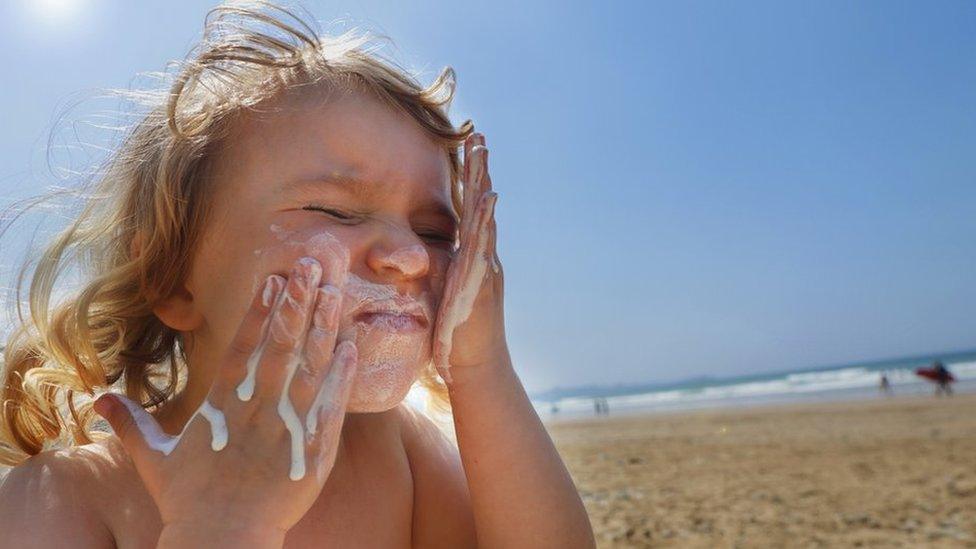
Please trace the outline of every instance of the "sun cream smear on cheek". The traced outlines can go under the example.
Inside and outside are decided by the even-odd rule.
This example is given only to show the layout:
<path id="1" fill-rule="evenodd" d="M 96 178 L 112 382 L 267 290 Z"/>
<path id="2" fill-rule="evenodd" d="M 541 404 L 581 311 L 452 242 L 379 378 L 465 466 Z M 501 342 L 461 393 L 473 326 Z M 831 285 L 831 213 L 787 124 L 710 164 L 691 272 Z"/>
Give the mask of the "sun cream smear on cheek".
<path id="1" fill-rule="evenodd" d="M 343 309 L 339 329 L 342 338 L 354 339 L 358 352 L 358 367 L 347 407 L 348 412 L 376 412 L 390 409 L 403 399 L 418 375 L 418 369 L 429 361 L 432 314 L 426 293 L 414 299 L 400 294 L 395 286 L 373 283 L 351 273 L 346 273 L 343 288 Z M 291 256 L 298 254 L 321 258 L 330 256 L 344 266 L 349 264 L 348 251 L 333 235 L 320 231 L 308 236 L 273 225 L 269 228 L 285 248 L 298 248 L 285 254 Z M 305 471 L 301 420 L 284 393 L 277 409 L 292 435 L 292 466 L 290 478 L 297 480 L 303 477 Z M 424 266 L 426 250 L 420 245 L 390 253 L 389 262 L 404 273 L 415 273 Z M 247 401 L 253 394 L 255 373 L 265 346 L 259 345 L 247 362 L 248 375 L 237 389 L 238 397 Z M 310 433 L 314 431 L 319 414 L 313 412 L 335 399 L 335 395 L 321 392 L 304 423 Z M 300 357 L 288 365 L 286 387 L 302 361 Z M 276 249 L 255 250 L 256 257 L 273 253 Z M 268 318 L 262 331 L 267 330 Z"/>
<path id="2" fill-rule="evenodd" d="M 315 433 L 321 410 L 329 402 L 321 396 L 323 392 L 329 392 L 331 388 L 324 385 L 320 389 L 303 422 L 291 401 L 288 389 L 298 367 L 307 365 L 304 351 L 294 354 L 286 366 L 286 376 L 277 409 L 291 436 L 291 463 L 289 478 L 296 481 L 304 478 L 306 470 L 305 461 L 305 448 Z M 257 366 L 260 362 L 266 345 L 268 329 L 278 333 L 287 333 L 288 329 L 278 312 L 285 301 L 295 301 L 286 286 L 279 296 L 262 328 L 262 341 L 247 361 L 247 377 L 236 389 L 238 397 L 243 401 L 248 401 L 253 396 Z M 319 267 L 311 278 L 316 281 L 322 276 Z M 320 465 L 317 475 L 321 482 L 323 472 Z M 263 304 L 268 305 L 267 292 Z M 312 294 L 316 288 L 310 288 Z"/>
<path id="3" fill-rule="evenodd" d="M 419 368 L 430 360 L 430 332 L 433 320 L 426 292 L 417 299 L 401 295 L 395 286 L 372 283 L 348 272 L 343 289 L 343 321 L 339 332 L 355 339 L 359 357 L 357 376 L 347 408 L 349 412 L 370 412 L 390 409 L 402 400 L 417 376 Z M 148 413 L 129 399 L 122 398 L 150 448 L 168 455 L 177 447 L 184 433 L 198 414 L 210 424 L 212 450 L 219 451 L 226 447 L 229 438 L 224 414 L 205 399 L 178 436 L 167 436 Z M 323 385 L 311 406 L 303 425 L 285 389 L 279 401 L 278 412 L 291 434 L 291 463 L 289 478 L 300 481 L 305 475 L 305 445 L 315 433 L 319 420 L 325 420 L 321 412 L 336 396 L 336 387 Z M 265 350 L 266 336 L 274 318 L 280 321 L 276 313 L 285 299 L 295 299 L 278 287 L 278 298 L 261 327 L 262 339 L 247 361 L 245 378 L 235 391 L 242 401 L 249 401 L 254 394 L 256 371 Z M 288 241 L 287 245 L 304 247 L 306 254 L 321 257 L 330 253 L 348 265 L 348 252 L 330 233 L 319 233 L 303 241 Z M 424 266 L 426 251 L 420 245 L 391 253 L 389 259 L 403 273 L 415 273 Z M 298 354 L 288 363 L 284 387 L 288 387 L 297 368 L 305 364 L 304 352 Z M 283 241 L 292 234 L 273 224 L 270 229 Z M 263 304 L 268 307 L 273 293 L 269 284 L 262 294 Z M 325 463 L 320 461 L 316 471 L 319 482 L 324 482 Z M 266 250 L 256 250 L 254 255 L 262 255 Z M 335 442 L 323 441 L 323 447 Z"/>
<path id="4" fill-rule="evenodd" d="M 426 292 L 415 298 L 404 296 L 392 285 L 374 283 L 349 272 L 343 287 L 343 310 L 339 328 L 344 337 L 354 337 L 358 352 L 358 368 L 346 411 L 355 413 L 384 411 L 393 407 L 404 398 L 422 366 L 430 359 L 430 333 L 433 322 L 433 312 Z M 322 230 L 311 232 L 286 229 L 274 223 L 269 229 L 280 242 L 278 248 L 269 248 L 255 251 L 255 255 L 262 256 L 276 252 L 282 246 L 291 250 L 287 256 L 305 255 L 336 258 L 344 265 L 349 265 L 349 251 L 334 235 Z M 408 275 L 419 276 L 430 258 L 424 246 L 416 244 L 391 252 L 386 260 L 389 265 Z M 415 317 L 423 317 L 426 323 L 419 323 Z"/>
<path id="5" fill-rule="evenodd" d="M 426 292 L 416 299 L 403 296 L 394 286 L 372 283 L 350 273 L 344 289 L 344 308 L 348 311 L 350 324 L 344 330 L 355 330 L 355 340 L 359 353 L 359 364 L 348 407 L 350 412 L 378 412 L 390 409 L 402 400 L 419 374 L 419 370 L 430 360 L 430 332 L 433 320 Z"/>

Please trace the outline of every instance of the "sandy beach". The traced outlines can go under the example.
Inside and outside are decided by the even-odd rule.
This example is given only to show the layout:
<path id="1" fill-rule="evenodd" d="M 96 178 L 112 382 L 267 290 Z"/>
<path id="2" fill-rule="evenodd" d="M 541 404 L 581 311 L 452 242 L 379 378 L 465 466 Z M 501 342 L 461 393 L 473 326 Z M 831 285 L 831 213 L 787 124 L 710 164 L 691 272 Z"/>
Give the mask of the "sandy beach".
<path id="1" fill-rule="evenodd" d="M 907 397 L 857 402 L 812 404 L 670 414 L 550 421 L 546 424 L 581 493 L 600 547 L 920 547 L 976 547 L 976 395 L 968 394 L 946 399 Z"/>

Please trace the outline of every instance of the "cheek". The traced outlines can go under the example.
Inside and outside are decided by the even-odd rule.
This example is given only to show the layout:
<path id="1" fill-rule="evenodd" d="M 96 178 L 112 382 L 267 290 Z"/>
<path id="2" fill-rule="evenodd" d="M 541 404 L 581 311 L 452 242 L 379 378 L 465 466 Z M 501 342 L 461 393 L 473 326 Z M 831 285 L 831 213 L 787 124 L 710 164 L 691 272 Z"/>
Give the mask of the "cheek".
<path id="1" fill-rule="evenodd" d="M 314 257 L 322 263 L 339 262 L 341 270 L 348 270 L 350 252 L 348 248 L 357 246 L 357 238 L 348 229 L 344 232 L 324 230 L 319 222 L 314 226 L 303 216 L 283 216 L 291 219 L 278 219 L 259 230 L 252 225 L 242 224 L 234 230 L 228 229 L 205 240 L 196 257 L 190 281 L 198 310 L 205 318 L 211 332 L 209 344 L 225 348 L 230 345 L 255 295 L 262 290 L 269 275 L 278 274 L 287 278 L 298 259 L 304 256 Z"/>
<path id="2" fill-rule="evenodd" d="M 230 344 L 247 312 L 253 297 L 260 290 L 269 271 L 262 277 L 254 269 L 260 269 L 252 252 L 252 247 L 246 243 L 258 239 L 256 234 L 239 234 L 235 237 L 229 236 L 233 231 L 228 229 L 208 235 L 202 242 L 195 255 L 193 265 L 187 285 L 192 294 L 194 308 L 204 319 L 206 329 L 201 329 L 199 336 L 205 339 L 208 345 L 225 346 Z"/>
<path id="3" fill-rule="evenodd" d="M 297 260 L 306 255 L 314 258 L 324 265 L 328 263 L 339 263 L 341 269 L 348 270 L 351 255 L 357 253 L 359 246 L 354 235 L 349 234 L 348 230 L 326 230 L 320 227 L 303 226 L 295 226 L 284 223 L 270 224 L 262 246 L 254 247 L 251 257 L 255 266 L 252 283 L 255 290 L 260 287 L 267 275 L 275 272 L 287 276 Z"/>
<path id="4" fill-rule="evenodd" d="M 435 303 L 439 303 L 442 297 L 446 280 L 448 268 L 451 262 L 452 254 L 445 250 L 430 250 L 429 285 L 432 299 Z"/>

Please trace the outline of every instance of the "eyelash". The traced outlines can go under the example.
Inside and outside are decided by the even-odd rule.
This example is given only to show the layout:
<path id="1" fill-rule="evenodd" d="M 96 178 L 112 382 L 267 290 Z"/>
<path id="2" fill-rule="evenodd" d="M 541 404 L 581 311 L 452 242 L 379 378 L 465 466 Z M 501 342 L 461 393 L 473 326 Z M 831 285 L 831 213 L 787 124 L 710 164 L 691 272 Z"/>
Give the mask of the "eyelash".
<path id="1" fill-rule="evenodd" d="M 309 205 L 302 208 L 303 210 L 314 211 L 320 211 L 342 222 L 346 222 L 354 220 L 356 218 L 337 210 L 316 205 Z M 418 234 L 419 237 L 435 239 L 444 242 L 453 243 L 455 239 L 454 235 L 441 234 L 437 233 Z"/>
<path id="2" fill-rule="evenodd" d="M 445 234 L 430 233 L 424 234 L 419 234 L 417 235 L 425 238 L 429 238 L 443 242 L 453 244 L 454 242 L 454 235 L 449 236 Z"/>
<path id="3" fill-rule="evenodd" d="M 303 206 L 303 210 L 320 211 L 338 219 L 342 221 L 350 221 L 354 219 L 352 216 L 349 216 L 337 210 L 333 209 L 315 205 L 309 205 L 304 207 Z"/>

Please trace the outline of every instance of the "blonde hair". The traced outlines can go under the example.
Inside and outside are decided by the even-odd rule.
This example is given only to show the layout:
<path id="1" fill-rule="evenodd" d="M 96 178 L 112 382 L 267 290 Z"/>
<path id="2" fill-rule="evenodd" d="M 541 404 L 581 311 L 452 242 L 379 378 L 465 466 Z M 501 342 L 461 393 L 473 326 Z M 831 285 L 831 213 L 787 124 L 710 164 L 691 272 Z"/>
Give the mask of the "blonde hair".
<path id="1" fill-rule="evenodd" d="M 474 127 L 469 119 L 456 129 L 446 114 L 455 91 L 454 70 L 447 66 L 426 89 L 401 67 L 377 54 L 369 32 L 359 33 L 354 29 L 339 36 L 319 35 L 289 9 L 262 1 L 225 3 L 207 13 L 202 40 L 173 72 L 156 73 L 170 88 L 157 91 L 109 90 L 113 94 L 148 108 L 88 183 L 95 191 L 84 197 L 80 214 L 46 246 L 37 259 L 29 289 L 29 319 L 21 312 L 21 285 L 32 261 L 26 260 L 18 274 L 16 298 L 19 323 L 9 337 L 4 352 L 0 422 L 0 463 L 12 465 L 53 446 L 90 443 L 107 435 L 92 428 L 99 419 L 90 406 L 96 394 L 118 384 L 125 395 L 147 408 L 159 406 L 175 395 L 187 361 L 181 334 L 162 323 L 151 310 L 183 283 L 206 219 L 210 185 L 204 183 L 222 144 L 231 136 L 232 123 L 264 102 L 301 87 L 321 83 L 364 91 L 411 116 L 450 157 L 453 205 L 460 212 L 460 164 L 458 149 Z M 418 379 L 429 395 L 427 408 L 450 413 L 447 389 L 429 364 Z M 84 283 L 63 302 L 52 304 L 52 292 L 72 257 L 83 267 Z M 31 199 L 28 209 L 63 193 L 54 192 Z M 131 253 L 138 234 L 139 254 Z"/>

